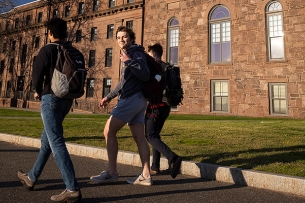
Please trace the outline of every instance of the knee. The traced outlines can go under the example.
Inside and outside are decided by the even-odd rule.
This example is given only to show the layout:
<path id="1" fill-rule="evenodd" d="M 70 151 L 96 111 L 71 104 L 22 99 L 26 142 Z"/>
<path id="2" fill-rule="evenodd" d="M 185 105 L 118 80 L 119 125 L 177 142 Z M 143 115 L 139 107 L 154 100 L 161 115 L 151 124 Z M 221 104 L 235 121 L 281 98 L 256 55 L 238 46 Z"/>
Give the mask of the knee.
<path id="1" fill-rule="evenodd" d="M 145 136 L 147 141 L 150 143 L 154 140 L 157 139 L 159 139 L 159 135 L 152 133 L 146 133 Z"/>

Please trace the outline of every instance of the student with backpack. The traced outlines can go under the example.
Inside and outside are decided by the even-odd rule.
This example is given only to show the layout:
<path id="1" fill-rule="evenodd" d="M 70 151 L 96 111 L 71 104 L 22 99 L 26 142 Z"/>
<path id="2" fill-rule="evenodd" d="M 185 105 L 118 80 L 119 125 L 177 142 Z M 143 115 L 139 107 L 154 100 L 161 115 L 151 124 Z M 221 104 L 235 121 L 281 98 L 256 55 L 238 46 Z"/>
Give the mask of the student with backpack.
<path id="1" fill-rule="evenodd" d="M 17 172 L 17 176 L 25 187 L 29 190 L 33 190 L 34 186 L 42 172 L 45 165 L 52 153 L 60 171 L 64 182 L 66 186 L 66 189 L 58 195 L 51 196 L 51 201 L 62 202 L 78 202 L 82 197 L 75 175 L 74 167 L 65 144 L 63 133 L 63 120 L 70 110 L 73 100 L 72 98 L 61 98 L 54 95 L 51 89 L 51 82 L 58 54 L 57 44 L 64 44 L 67 32 L 67 22 L 59 18 L 53 18 L 48 22 L 47 26 L 50 43 L 41 48 L 33 65 L 32 78 L 33 85 L 36 91 L 34 95 L 35 99 L 41 101 L 41 116 L 43 121 L 44 127 L 41 137 L 41 145 L 38 156 L 31 170 L 27 174 L 20 170 Z"/>
<path id="2" fill-rule="evenodd" d="M 160 133 L 166 120 L 169 115 L 171 110 L 171 106 L 167 103 L 162 101 L 163 97 L 163 92 L 161 91 L 158 97 L 151 100 L 148 105 L 145 116 L 145 133 L 147 141 L 152 145 L 153 149 L 153 156 L 151 170 L 151 174 L 160 174 L 160 158 L 161 152 L 167 159 L 170 167 L 165 171 L 170 173 L 172 178 L 176 178 L 177 174 L 179 173 L 182 160 L 182 158 L 176 154 L 161 140 Z M 148 47 L 148 54 L 155 58 L 156 61 L 162 64 L 165 69 L 167 66 L 161 59 L 163 52 L 162 46 L 158 43 L 155 44 Z M 166 73 L 166 70 L 163 71 Z"/>
<path id="3" fill-rule="evenodd" d="M 108 155 L 108 168 L 97 175 L 90 177 L 92 183 L 106 183 L 118 181 L 117 161 L 118 145 L 116 134 L 127 123 L 131 131 L 133 137 L 137 145 L 142 164 L 142 173 L 138 176 L 127 179 L 128 183 L 148 186 L 152 185 L 152 180 L 150 176 L 150 171 L 149 167 L 150 163 L 150 152 L 148 144 L 145 139 L 144 132 L 144 116 L 147 105 L 147 100 L 143 94 L 144 82 L 149 80 L 150 73 L 147 64 L 146 57 L 144 53 L 144 48 L 140 45 L 135 44 L 135 33 L 130 28 L 123 26 L 119 26 L 116 32 L 117 43 L 121 49 L 120 58 L 122 63 L 123 63 L 122 76 L 117 86 L 104 98 L 100 101 L 99 106 L 104 108 L 113 99 L 118 96 L 119 100 L 114 109 L 112 110 L 110 118 L 108 119 L 104 128 L 104 134 L 106 142 L 106 146 Z"/>

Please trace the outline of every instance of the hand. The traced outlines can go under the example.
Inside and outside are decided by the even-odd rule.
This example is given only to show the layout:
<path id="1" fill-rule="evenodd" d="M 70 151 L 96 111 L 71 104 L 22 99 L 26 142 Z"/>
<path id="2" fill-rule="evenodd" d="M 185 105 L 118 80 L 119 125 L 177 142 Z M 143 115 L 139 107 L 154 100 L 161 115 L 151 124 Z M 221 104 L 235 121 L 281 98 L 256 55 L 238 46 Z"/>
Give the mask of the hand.
<path id="1" fill-rule="evenodd" d="M 40 96 L 36 91 L 34 94 L 34 99 L 40 101 L 41 100 Z"/>
<path id="2" fill-rule="evenodd" d="M 108 99 L 106 98 L 108 97 L 106 97 L 102 99 L 99 104 L 99 108 L 105 108 L 109 103 Z"/>
<path id="3" fill-rule="evenodd" d="M 127 53 L 122 49 L 121 50 L 121 54 L 117 53 L 120 57 L 120 59 L 123 63 L 124 62 L 128 60 L 132 60 L 131 59 Z"/>

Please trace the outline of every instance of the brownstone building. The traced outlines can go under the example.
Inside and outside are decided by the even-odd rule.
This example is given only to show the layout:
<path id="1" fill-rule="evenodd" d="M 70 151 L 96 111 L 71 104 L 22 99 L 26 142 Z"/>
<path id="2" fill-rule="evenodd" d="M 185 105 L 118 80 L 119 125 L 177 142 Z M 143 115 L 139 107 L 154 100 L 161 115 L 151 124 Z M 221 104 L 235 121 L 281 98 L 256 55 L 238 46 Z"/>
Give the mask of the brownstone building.
<path id="1" fill-rule="evenodd" d="M 166 60 L 178 63 L 181 69 L 181 75 L 185 92 L 185 97 L 182 105 L 178 107 L 179 112 L 184 113 L 209 114 L 223 114 L 243 116 L 284 116 L 298 118 L 303 118 L 305 114 L 305 82 L 304 65 L 305 37 L 304 33 L 305 27 L 305 2 L 282 0 L 275 1 L 265 0 L 204 0 L 200 1 L 174 0 L 167 1 L 159 0 L 145 2 L 144 46 L 159 40 L 166 49 Z M 173 52 L 178 52 L 177 59 Z"/>
<path id="2" fill-rule="evenodd" d="M 15 8 L 11 11 L 0 15 L 1 26 L 0 33 L 0 43 L 1 47 L 0 52 L 1 70 L 0 85 L 2 106 L 13 106 L 33 108 L 38 108 L 39 102 L 33 101 L 33 93 L 31 85 L 31 70 L 33 62 L 41 47 L 47 43 L 45 22 L 54 17 L 60 17 L 68 21 L 68 40 L 73 42 L 74 46 L 81 50 L 85 57 L 89 71 L 86 88 L 86 93 L 82 98 L 77 100 L 78 106 L 75 107 L 93 111 L 97 110 L 98 101 L 109 92 L 111 88 L 117 84 L 120 76 L 120 65 L 119 58 L 114 54 L 120 51 L 115 39 L 115 29 L 122 24 L 131 27 L 137 34 L 137 42 L 141 44 L 142 34 L 142 15 L 143 2 L 140 0 L 126 0 L 120 1 L 110 0 L 106 1 L 94 0 L 72 0 L 68 1 L 56 0 L 49 0 L 47 1 L 35 1 Z"/>
<path id="3" fill-rule="evenodd" d="M 112 88 L 116 85 L 120 76 L 120 62 L 115 53 L 119 51 L 115 39 L 115 29 L 122 24 L 132 26 L 137 35 L 136 42 L 142 44 L 146 47 L 150 44 L 160 41 L 164 48 L 163 60 L 179 65 L 185 94 L 183 104 L 172 110 L 178 113 L 191 114 L 215 114 L 262 117 L 279 116 L 298 118 L 303 118 L 305 111 L 305 86 L 304 63 L 305 39 L 304 35 L 305 25 L 305 2 L 282 0 L 273 1 L 267 0 L 175 0 L 117 1 L 113 0 L 105 1 L 90 1 L 72 0 L 64 2 L 37 1 L 14 9 L 7 18 L 1 18 L 1 55 L 1 96 L 4 104 L 8 98 L 21 99 L 17 92 L 30 90 L 30 85 L 20 88 L 21 78 L 30 83 L 30 74 L 31 64 L 40 47 L 45 44 L 45 28 L 39 20 L 41 14 L 43 23 L 50 17 L 57 15 L 66 19 L 69 23 L 70 30 L 69 39 L 73 41 L 75 46 L 84 52 L 88 62 L 89 74 L 86 90 L 86 94 L 79 102 L 78 108 L 96 110 L 97 102 Z M 25 107 L 30 107 L 30 96 L 23 95 L 22 101 Z M 12 53 L 17 54 L 13 62 Z M 27 25 L 28 17 L 31 23 Z M 12 52 L 14 46 L 17 51 Z"/>

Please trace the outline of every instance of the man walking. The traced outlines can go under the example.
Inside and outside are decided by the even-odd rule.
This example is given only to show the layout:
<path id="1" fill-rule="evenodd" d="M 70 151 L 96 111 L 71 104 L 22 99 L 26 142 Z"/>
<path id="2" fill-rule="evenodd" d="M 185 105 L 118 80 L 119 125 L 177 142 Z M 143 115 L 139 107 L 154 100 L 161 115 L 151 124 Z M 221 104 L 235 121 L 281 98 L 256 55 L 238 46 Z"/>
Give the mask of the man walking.
<path id="1" fill-rule="evenodd" d="M 22 171 L 18 171 L 17 175 L 20 180 L 27 189 L 33 190 L 34 186 L 42 172 L 45 165 L 51 154 L 52 153 L 62 175 L 66 188 L 61 194 L 52 196 L 51 200 L 59 202 L 76 202 L 80 200 L 82 196 L 81 191 L 79 190 L 75 175 L 73 164 L 65 144 L 63 133 L 63 120 L 68 113 L 72 105 L 73 99 L 60 98 L 54 95 L 51 89 L 51 81 L 54 69 L 57 59 L 57 44 L 61 44 L 65 42 L 67 31 L 67 22 L 59 18 L 53 18 L 47 23 L 48 36 L 51 43 L 42 47 L 38 54 L 33 66 L 32 80 L 35 91 L 34 98 L 41 101 L 41 115 L 44 127 L 41 137 L 41 145 L 39 153 L 35 163 L 31 170 L 27 174 Z"/>
<path id="2" fill-rule="evenodd" d="M 160 157 L 161 153 L 168 159 L 169 167 L 168 171 L 171 174 L 172 178 L 176 178 L 177 174 L 179 173 L 182 160 L 182 158 L 174 153 L 165 143 L 161 140 L 160 133 L 166 120 L 170 113 L 171 109 L 172 108 L 162 101 L 163 95 L 161 92 L 159 96 L 153 100 L 148 104 L 145 116 L 145 133 L 147 141 L 152 145 L 153 149 L 153 157 L 151 169 L 152 174 L 160 174 Z M 153 44 L 155 45 L 148 46 L 148 52 L 157 62 L 165 64 L 161 59 L 163 52 L 163 47 L 159 43 Z"/>

